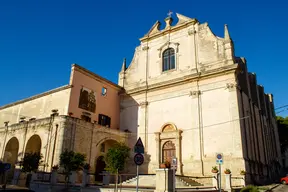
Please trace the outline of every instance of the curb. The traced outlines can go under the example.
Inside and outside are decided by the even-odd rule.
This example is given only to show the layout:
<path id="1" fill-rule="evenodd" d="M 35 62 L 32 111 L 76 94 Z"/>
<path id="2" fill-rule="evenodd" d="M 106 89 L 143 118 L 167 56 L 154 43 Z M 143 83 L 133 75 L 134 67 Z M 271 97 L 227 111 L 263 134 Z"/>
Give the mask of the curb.
<path id="1" fill-rule="evenodd" d="M 276 185 L 269 189 L 264 192 L 272 192 L 272 190 L 282 185 L 280 184 L 276 184 Z"/>

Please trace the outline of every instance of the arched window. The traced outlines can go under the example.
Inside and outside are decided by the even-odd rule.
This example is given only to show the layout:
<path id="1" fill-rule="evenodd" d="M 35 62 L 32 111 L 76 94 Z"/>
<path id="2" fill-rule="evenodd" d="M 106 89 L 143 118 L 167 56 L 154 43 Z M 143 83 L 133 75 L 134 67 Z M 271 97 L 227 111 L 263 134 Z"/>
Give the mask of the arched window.
<path id="1" fill-rule="evenodd" d="M 163 59 L 162 57 L 163 61 L 161 62 L 163 62 L 162 71 L 167 71 L 173 69 L 175 69 L 175 52 L 173 48 L 170 48 L 166 49 L 163 53 Z"/>

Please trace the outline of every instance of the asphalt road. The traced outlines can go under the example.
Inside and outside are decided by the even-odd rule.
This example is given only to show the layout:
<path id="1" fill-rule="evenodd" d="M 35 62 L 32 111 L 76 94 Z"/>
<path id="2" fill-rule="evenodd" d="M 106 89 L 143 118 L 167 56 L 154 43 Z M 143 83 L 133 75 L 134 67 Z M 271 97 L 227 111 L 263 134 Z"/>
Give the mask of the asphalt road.
<path id="1" fill-rule="evenodd" d="M 273 188 L 273 192 L 288 192 L 288 185 L 281 185 L 279 186 L 274 189 Z"/>

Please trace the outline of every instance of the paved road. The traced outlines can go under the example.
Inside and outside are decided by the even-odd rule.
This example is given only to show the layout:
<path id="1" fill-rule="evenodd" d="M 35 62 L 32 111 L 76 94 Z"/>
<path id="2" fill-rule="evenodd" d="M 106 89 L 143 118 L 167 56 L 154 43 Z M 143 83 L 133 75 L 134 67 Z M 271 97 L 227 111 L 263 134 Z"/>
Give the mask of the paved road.
<path id="1" fill-rule="evenodd" d="M 288 185 L 281 185 L 279 186 L 274 189 L 273 188 L 273 192 L 288 192 Z"/>

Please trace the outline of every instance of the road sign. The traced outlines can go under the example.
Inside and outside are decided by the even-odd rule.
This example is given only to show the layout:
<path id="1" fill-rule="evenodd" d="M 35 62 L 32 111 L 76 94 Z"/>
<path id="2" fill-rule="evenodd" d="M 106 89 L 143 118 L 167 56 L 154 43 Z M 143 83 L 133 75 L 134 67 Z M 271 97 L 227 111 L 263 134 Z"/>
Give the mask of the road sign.
<path id="1" fill-rule="evenodd" d="M 223 154 L 221 153 L 216 153 L 216 164 L 221 165 L 223 164 Z"/>
<path id="2" fill-rule="evenodd" d="M 134 147 L 134 153 L 139 153 L 144 154 L 144 146 L 140 137 L 139 138 L 136 143 Z"/>
<path id="3" fill-rule="evenodd" d="M 144 161 L 144 157 L 141 153 L 137 153 L 136 155 L 135 153 L 134 160 L 135 164 L 138 166 L 142 165 Z"/>

